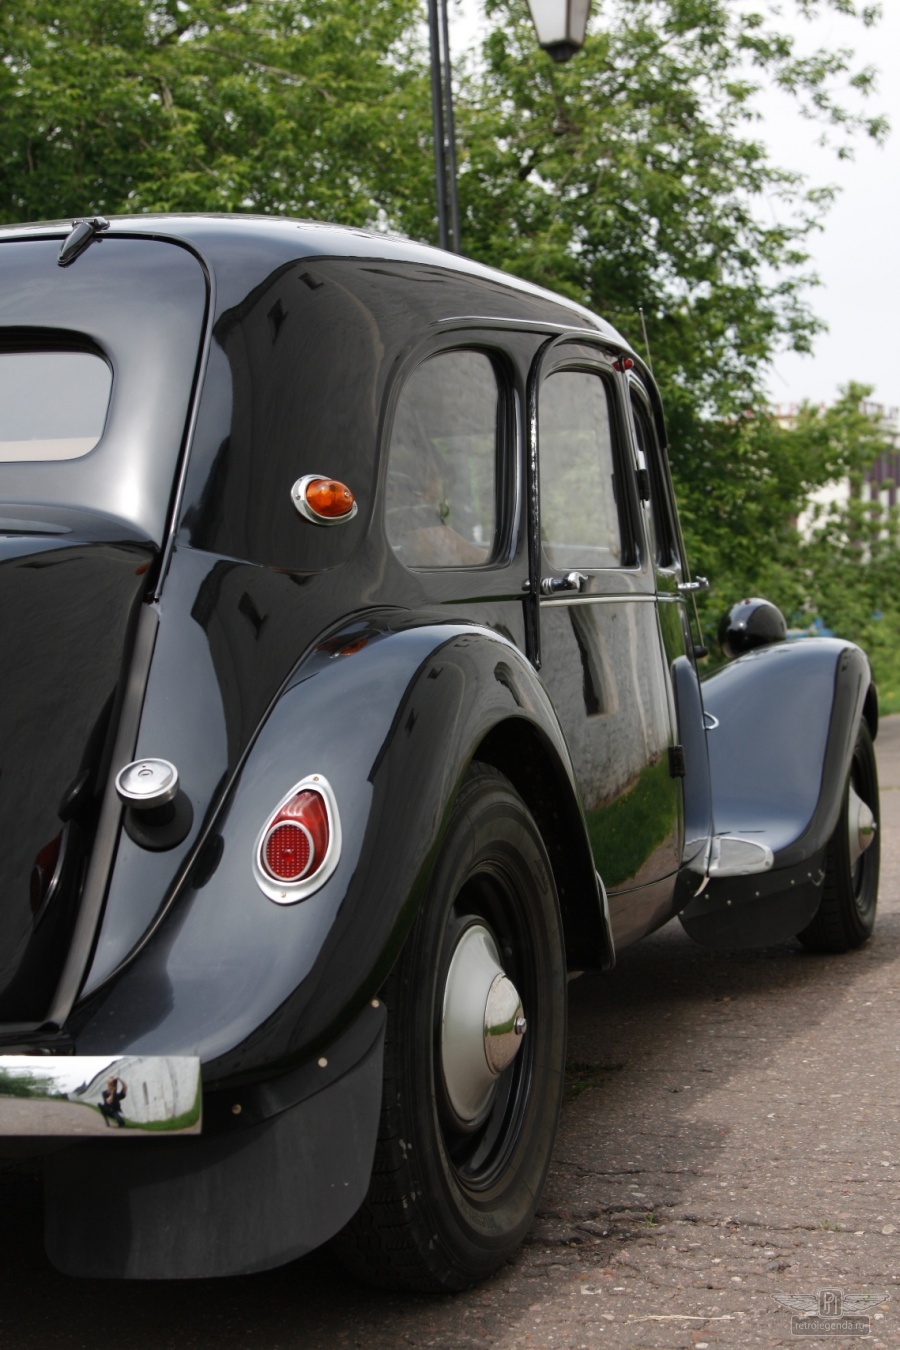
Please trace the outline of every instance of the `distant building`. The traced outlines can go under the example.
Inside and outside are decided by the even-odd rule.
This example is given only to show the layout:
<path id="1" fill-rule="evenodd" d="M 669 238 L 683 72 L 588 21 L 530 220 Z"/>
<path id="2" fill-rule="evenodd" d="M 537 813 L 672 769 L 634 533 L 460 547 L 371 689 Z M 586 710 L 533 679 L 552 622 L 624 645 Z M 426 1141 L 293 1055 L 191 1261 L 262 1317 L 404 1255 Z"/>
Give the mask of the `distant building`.
<path id="1" fill-rule="evenodd" d="M 876 502 L 883 508 L 897 506 L 900 499 L 900 408 L 867 400 L 860 403 L 860 411 L 878 420 L 884 435 L 885 450 L 866 470 L 861 493 L 866 501 Z M 846 479 L 828 484 L 812 494 L 810 506 L 828 506 L 848 499 L 851 487 Z M 780 425 L 789 428 L 800 411 L 800 405 L 795 403 L 773 405 L 771 412 Z M 798 528 L 804 534 L 810 523 L 810 512 L 804 511 L 798 521 Z M 828 405 L 820 404 L 823 410 Z"/>
<path id="2" fill-rule="evenodd" d="M 866 480 L 871 500 L 879 499 L 884 506 L 894 506 L 898 504 L 898 486 L 900 482 L 900 407 L 889 407 L 870 401 L 863 401 L 860 410 L 880 420 L 885 439 L 885 452 L 867 469 Z"/>

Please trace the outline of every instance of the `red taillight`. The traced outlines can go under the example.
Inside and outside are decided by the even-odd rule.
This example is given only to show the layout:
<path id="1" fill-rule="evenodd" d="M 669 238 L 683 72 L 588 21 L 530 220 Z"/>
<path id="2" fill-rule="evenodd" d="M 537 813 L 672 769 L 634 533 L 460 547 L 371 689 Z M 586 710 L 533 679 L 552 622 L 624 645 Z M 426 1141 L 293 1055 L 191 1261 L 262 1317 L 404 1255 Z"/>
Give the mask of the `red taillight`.
<path id="1" fill-rule="evenodd" d="M 263 828 L 257 843 L 255 865 L 256 878 L 266 895 L 279 903 L 290 903 L 304 898 L 322 885 L 336 867 L 340 851 L 340 827 L 334 795 L 327 781 L 319 775 L 313 775 L 298 783 L 282 801 Z"/>
<path id="2" fill-rule="evenodd" d="M 327 809 L 324 800 L 317 792 L 306 790 L 298 793 L 280 809 L 268 827 L 263 841 L 262 858 L 265 869 L 274 880 L 290 883 L 296 882 L 315 871 L 326 855 L 330 835 Z"/>
<path id="3" fill-rule="evenodd" d="M 275 879 L 291 882 L 299 880 L 307 873 L 313 852 L 309 834 L 299 823 L 286 821 L 276 825 L 269 833 L 264 844 L 264 856 L 266 868 Z"/>

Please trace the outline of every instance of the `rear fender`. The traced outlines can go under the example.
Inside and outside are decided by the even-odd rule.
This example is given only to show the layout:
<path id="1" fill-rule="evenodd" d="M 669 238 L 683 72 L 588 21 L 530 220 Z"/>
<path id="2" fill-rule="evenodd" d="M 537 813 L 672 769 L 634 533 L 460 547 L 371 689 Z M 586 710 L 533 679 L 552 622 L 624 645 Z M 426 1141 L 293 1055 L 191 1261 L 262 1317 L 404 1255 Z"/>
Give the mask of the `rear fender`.
<path id="1" fill-rule="evenodd" d="M 380 623 L 369 621 L 321 645 L 300 666 L 258 734 L 233 787 L 202 843 L 177 896 L 128 965 L 78 1012 L 78 1053 L 149 1047 L 158 1055 L 170 1047 L 202 1056 L 206 1085 L 297 1064 L 330 1043 L 379 989 L 399 952 L 421 899 L 460 779 L 477 751 L 502 722 L 517 723 L 542 745 L 572 803 L 576 795 L 565 745 L 544 689 L 516 647 L 491 631 L 457 623 L 402 627 L 395 615 Z M 261 827 L 292 786 L 311 773 L 324 776 L 335 794 L 344 842 L 336 869 L 318 891 L 296 904 L 275 904 L 263 894 L 253 874 L 253 857 Z M 595 875 L 589 871 L 599 914 Z"/>

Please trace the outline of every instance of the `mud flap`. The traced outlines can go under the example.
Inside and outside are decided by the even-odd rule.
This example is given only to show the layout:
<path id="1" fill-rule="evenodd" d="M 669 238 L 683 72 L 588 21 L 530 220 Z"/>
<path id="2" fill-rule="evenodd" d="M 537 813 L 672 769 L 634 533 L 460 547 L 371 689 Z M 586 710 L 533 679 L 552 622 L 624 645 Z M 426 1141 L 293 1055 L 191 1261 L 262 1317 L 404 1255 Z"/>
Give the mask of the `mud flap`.
<path id="1" fill-rule="evenodd" d="M 824 849 L 816 858 L 795 868 L 762 874 L 711 880 L 703 891 L 692 899 L 680 915 L 681 924 L 690 937 L 699 944 L 721 950 L 739 950 L 771 946 L 790 940 L 811 921 L 819 907 L 824 880 Z"/>

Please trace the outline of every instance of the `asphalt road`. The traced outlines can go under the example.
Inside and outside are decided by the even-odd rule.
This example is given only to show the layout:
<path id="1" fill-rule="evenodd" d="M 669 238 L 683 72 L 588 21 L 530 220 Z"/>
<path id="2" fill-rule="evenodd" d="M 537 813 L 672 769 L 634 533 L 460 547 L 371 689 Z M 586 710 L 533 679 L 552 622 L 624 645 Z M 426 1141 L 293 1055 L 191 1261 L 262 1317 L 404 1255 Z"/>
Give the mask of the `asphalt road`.
<path id="1" fill-rule="evenodd" d="M 885 720 L 877 743 L 882 791 L 882 888 L 876 936 L 864 949 L 842 957 L 814 957 L 792 944 L 753 954 L 716 956 L 693 945 L 676 923 L 624 955 L 610 977 L 584 976 L 570 986 L 570 1086 L 553 1167 L 537 1222 L 518 1258 L 482 1288 L 445 1299 L 386 1295 L 357 1286 L 321 1253 L 268 1274 L 217 1282 L 152 1285 L 70 1280 L 51 1270 L 41 1250 L 39 1184 L 26 1174 L 0 1174 L 0 1345 L 5 1350 L 50 1350 L 113 1344 L 117 1350 L 270 1350 L 421 1347 L 529 1347 L 772 1347 L 799 1343 L 782 1297 L 843 1301 L 843 1313 L 865 1294 L 889 1295 L 863 1310 L 871 1328 L 861 1345 L 900 1346 L 900 1048 L 900 718 Z M 819 1346 L 847 1344 L 820 1325 L 807 1342 Z M 84 1223 L 103 1223 L 103 1196 Z"/>

